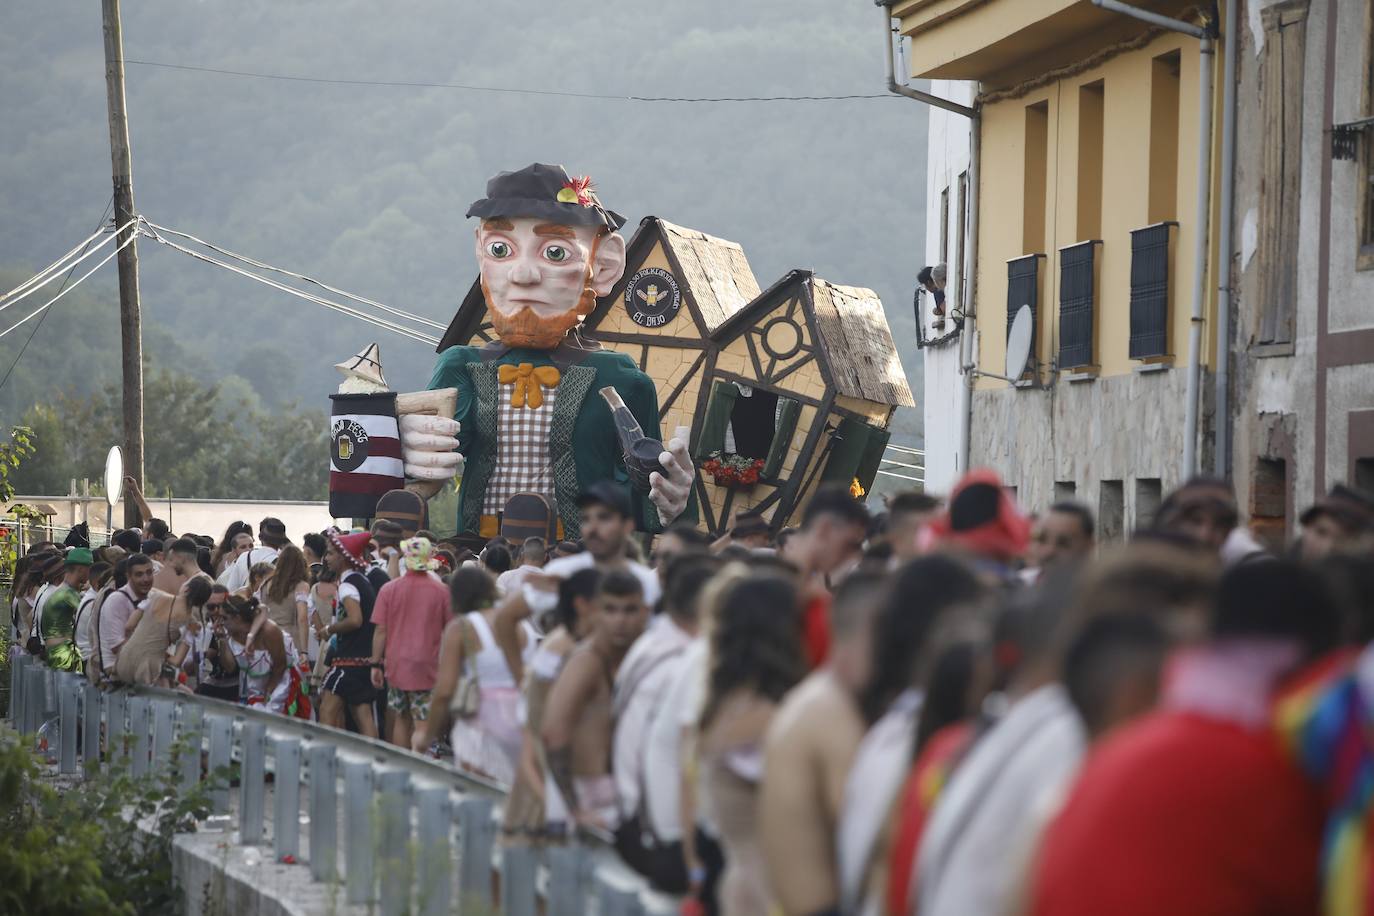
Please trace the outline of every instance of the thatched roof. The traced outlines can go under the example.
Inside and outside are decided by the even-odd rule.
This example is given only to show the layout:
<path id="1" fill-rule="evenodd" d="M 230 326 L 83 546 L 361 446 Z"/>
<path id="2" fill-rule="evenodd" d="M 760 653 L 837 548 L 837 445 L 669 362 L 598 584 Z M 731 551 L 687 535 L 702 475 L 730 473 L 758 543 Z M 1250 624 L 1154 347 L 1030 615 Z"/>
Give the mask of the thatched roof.
<path id="1" fill-rule="evenodd" d="M 719 238 L 657 218 L 664 239 L 682 272 L 681 279 L 692 293 L 708 332 L 713 332 L 760 294 L 760 288 L 741 246 L 735 242 Z"/>
<path id="2" fill-rule="evenodd" d="M 812 298 L 817 330 L 824 347 L 836 390 L 843 395 L 889 405 L 915 407 L 914 401 L 879 297 L 870 289 L 834 285 L 817 277 L 812 277 Z"/>

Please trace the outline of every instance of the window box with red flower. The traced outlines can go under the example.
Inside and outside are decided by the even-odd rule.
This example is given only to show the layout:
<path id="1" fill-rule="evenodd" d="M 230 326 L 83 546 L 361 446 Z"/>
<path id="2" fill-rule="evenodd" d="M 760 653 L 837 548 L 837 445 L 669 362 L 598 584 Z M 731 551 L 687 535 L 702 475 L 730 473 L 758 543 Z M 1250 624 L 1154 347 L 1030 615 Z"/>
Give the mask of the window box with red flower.
<path id="1" fill-rule="evenodd" d="M 712 477 L 716 485 L 738 489 L 745 489 L 758 484 L 765 460 L 715 450 L 701 465 L 701 470 Z"/>

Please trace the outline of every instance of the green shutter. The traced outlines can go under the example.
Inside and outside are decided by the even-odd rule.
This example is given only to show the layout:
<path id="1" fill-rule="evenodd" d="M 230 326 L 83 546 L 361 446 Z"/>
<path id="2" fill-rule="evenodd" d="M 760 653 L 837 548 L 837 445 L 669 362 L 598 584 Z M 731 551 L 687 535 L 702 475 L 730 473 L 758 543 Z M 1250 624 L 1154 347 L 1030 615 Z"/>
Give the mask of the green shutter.
<path id="1" fill-rule="evenodd" d="M 866 493 L 871 490 L 890 438 L 890 433 L 886 430 L 872 428 L 869 434 L 868 446 L 860 463 L 856 476 Z"/>
<path id="2" fill-rule="evenodd" d="M 861 463 L 866 453 L 872 428 L 861 421 L 850 418 L 844 418 L 832 438 L 830 456 L 822 475 L 821 482 L 842 484 L 848 486 L 857 475 Z"/>
<path id="3" fill-rule="evenodd" d="M 734 405 L 739 394 L 738 389 L 733 383 L 716 381 L 712 386 L 701 428 L 697 432 L 697 441 L 692 453 L 696 461 L 703 461 L 713 452 L 724 450 L 725 437 Z"/>
<path id="4" fill-rule="evenodd" d="M 786 459 L 789 447 L 797 425 L 801 405 L 796 399 L 780 398 L 778 408 L 774 437 L 762 471 L 762 477 L 776 477 L 780 472 Z"/>

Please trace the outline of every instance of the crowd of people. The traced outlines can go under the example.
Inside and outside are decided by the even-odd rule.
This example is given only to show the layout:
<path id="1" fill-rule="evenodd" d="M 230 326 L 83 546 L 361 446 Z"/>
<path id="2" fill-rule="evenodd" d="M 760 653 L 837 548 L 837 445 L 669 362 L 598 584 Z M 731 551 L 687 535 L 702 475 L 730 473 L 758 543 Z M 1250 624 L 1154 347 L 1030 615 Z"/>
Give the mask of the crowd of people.
<path id="1" fill-rule="evenodd" d="M 97 683 L 158 683 L 379 736 L 507 788 L 502 841 L 542 846 L 599 834 L 658 889 L 724 915 L 1304 913 L 1371 898 L 1374 672 L 1374 504 L 1368 495 L 1340 485 L 1302 514 L 1294 543 L 1267 551 L 1243 525 L 1229 484 L 1205 478 L 1185 482 L 1125 544 L 1098 544 L 1093 511 L 1069 500 L 1028 517 L 991 471 L 970 471 L 947 497 L 898 493 L 876 514 L 844 489 L 817 489 L 806 503 L 798 528 L 776 531 L 759 515 L 745 514 L 716 542 L 692 526 L 673 526 L 643 549 L 626 492 L 606 483 L 582 493 L 578 542 L 490 540 L 480 551 L 381 519 L 368 530 L 312 532 L 293 545 L 279 520 L 232 524 L 220 539 L 172 534 L 154 518 L 103 546 L 39 544 L 19 562 L 13 602 L 16 642 L 58 668 L 84 671 Z"/>

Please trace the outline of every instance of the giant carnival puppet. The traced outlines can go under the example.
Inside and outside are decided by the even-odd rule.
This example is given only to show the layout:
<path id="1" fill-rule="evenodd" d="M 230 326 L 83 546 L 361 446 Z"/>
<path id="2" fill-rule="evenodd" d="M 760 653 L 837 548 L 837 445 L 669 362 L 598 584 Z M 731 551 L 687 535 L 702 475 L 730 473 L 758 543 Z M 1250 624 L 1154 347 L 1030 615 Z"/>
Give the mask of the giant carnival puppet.
<path id="1" fill-rule="evenodd" d="M 498 340 L 484 346 L 454 346 L 441 353 L 427 392 L 397 395 L 386 390 L 373 347 L 338 368 L 348 377 L 333 402 L 330 508 L 336 517 L 373 517 L 405 480 L 405 489 L 428 500 L 460 472 L 458 531 L 475 539 L 507 534 L 577 538 L 579 494 L 598 482 L 610 480 L 627 489 L 639 529 L 654 533 L 688 513 L 694 473 L 684 434 L 662 443 L 656 385 L 628 356 L 600 346 L 579 332 L 579 325 L 622 276 L 627 258 L 621 216 L 603 206 L 588 178 L 571 178 L 561 166 L 536 164 L 491 178 L 485 197 L 471 205 L 481 286 Z"/>

